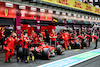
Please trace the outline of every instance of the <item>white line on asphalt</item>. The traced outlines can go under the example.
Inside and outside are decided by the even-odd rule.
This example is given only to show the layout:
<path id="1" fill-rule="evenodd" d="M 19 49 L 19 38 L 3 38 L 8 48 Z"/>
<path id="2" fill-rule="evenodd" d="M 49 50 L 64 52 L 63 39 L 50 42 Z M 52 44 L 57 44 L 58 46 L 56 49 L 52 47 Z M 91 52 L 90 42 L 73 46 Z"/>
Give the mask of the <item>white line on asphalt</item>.
<path id="1" fill-rule="evenodd" d="M 96 49 L 86 52 L 72 56 L 62 59 L 58 60 L 48 63 L 38 66 L 36 67 L 40 67 L 50 64 L 60 61 L 66 59 L 76 56 L 86 53 L 96 50 L 100 49 L 99 47 L 98 49 Z M 67 67 L 69 67 L 82 62 L 88 60 L 92 58 L 100 55 L 99 53 L 98 55 L 91 57 L 87 59 L 85 59 L 76 63 L 66 66 Z"/>

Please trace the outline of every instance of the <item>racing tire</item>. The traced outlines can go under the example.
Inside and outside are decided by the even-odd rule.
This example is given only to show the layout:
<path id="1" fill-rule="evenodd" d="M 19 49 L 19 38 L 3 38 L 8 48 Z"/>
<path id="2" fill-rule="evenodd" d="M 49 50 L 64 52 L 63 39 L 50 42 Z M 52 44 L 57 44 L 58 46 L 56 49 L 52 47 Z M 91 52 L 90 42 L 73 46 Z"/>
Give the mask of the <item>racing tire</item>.
<path id="1" fill-rule="evenodd" d="M 21 47 L 19 47 L 18 51 L 18 55 L 24 54 L 23 53 L 23 48 Z"/>
<path id="2" fill-rule="evenodd" d="M 57 55 L 62 55 L 62 46 L 61 45 L 57 45 L 57 49 L 56 47 L 57 51 Z"/>
<path id="3" fill-rule="evenodd" d="M 49 48 L 44 48 L 42 52 L 42 58 L 48 60 L 50 59 L 50 53 Z"/>

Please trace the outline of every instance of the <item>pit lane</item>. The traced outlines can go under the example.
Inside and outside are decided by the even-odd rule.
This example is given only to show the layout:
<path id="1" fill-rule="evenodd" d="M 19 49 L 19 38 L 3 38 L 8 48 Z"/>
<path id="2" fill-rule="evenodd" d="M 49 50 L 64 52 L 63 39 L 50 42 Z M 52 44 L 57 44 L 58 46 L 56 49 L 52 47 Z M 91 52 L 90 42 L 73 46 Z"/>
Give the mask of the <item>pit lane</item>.
<path id="1" fill-rule="evenodd" d="M 91 50 L 95 50 L 93 49 L 95 46 L 94 44 L 91 44 L 91 46 L 89 48 L 86 48 L 86 49 L 80 49 L 78 50 L 79 49 L 65 50 L 65 52 L 63 52 L 63 55 L 57 55 L 55 57 L 51 57 L 50 60 L 35 59 L 35 61 L 29 61 L 29 63 L 27 64 L 21 62 L 17 63 L 16 56 L 13 56 L 13 58 L 11 58 L 11 62 L 10 63 L 6 63 L 4 61 L 5 60 L 5 53 L 0 53 L 0 67 L 36 67 L 36 66 L 42 65 L 47 63 L 53 62 L 53 61 L 56 61 L 64 58 L 66 58 L 71 56 L 73 56 L 78 54 L 83 53 Z M 79 64 L 72 67 L 84 67 L 86 63 L 89 63 L 90 61 L 93 61 L 97 59 L 97 57 L 93 59 L 87 61 Z M 98 43 L 98 48 L 100 48 L 100 45 L 99 44 L 100 44 L 100 42 Z M 96 64 L 97 61 L 93 63 Z M 90 66 L 92 67 L 91 65 L 93 64 L 90 64 Z M 99 57 L 100 58 L 100 57 Z M 99 60 L 98 61 L 99 61 Z M 98 62 L 99 63 L 99 62 Z"/>

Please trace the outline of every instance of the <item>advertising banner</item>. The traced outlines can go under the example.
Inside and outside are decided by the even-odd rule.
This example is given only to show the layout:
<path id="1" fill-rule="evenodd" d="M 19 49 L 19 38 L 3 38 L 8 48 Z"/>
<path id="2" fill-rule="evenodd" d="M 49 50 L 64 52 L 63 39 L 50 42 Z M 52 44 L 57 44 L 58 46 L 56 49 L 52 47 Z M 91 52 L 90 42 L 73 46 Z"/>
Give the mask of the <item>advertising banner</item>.
<path id="1" fill-rule="evenodd" d="M 14 4 L 11 5 L 14 7 L 8 7 L 10 6 L 6 7 L 6 3 L 2 2 L 0 2 L 0 17 L 11 18 L 16 18 L 16 5 Z"/>
<path id="2" fill-rule="evenodd" d="M 92 13 L 99 14 L 100 16 L 100 9 L 87 4 L 74 0 L 42 0 L 42 1 L 51 3 L 59 5 L 68 7 L 81 10 L 84 11 L 91 12 Z"/>
<path id="3" fill-rule="evenodd" d="M 43 11 L 40 11 L 40 20 L 47 21 L 52 21 L 52 13 L 49 13 L 48 10 L 44 9 L 44 13 Z"/>
<path id="4" fill-rule="evenodd" d="M 26 9 L 21 9 L 21 19 L 25 19 L 32 20 L 36 20 L 37 19 L 37 15 L 36 11 L 31 10 L 31 7 L 26 7 Z"/>

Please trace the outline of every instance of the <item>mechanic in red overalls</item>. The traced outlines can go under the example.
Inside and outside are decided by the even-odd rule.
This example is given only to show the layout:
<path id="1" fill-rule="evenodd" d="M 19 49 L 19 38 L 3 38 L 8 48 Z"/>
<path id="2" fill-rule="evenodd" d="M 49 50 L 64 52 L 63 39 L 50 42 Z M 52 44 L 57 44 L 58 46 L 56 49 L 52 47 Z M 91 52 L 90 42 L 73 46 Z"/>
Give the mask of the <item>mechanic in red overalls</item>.
<path id="1" fill-rule="evenodd" d="M 35 33 L 33 29 L 32 31 L 32 35 L 31 33 L 32 41 L 35 41 L 35 37 L 37 36 L 36 31 Z"/>
<path id="2" fill-rule="evenodd" d="M 86 37 L 84 38 L 89 40 L 89 44 L 88 47 L 90 47 L 90 38 L 91 38 L 90 34 L 86 34 L 85 36 Z"/>
<path id="3" fill-rule="evenodd" d="M 24 36 L 24 32 L 25 32 L 24 30 L 21 34 L 21 36 L 19 40 L 17 40 L 17 44 L 16 48 L 17 52 L 17 61 L 18 63 L 20 58 L 22 63 L 23 61 L 23 57 L 22 59 L 23 55 L 24 54 L 21 54 L 19 55 L 18 51 L 21 46 L 22 48 L 22 43 Z"/>
<path id="4" fill-rule="evenodd" d="M 43 29 L 43 31 L 41 33 L 43 37 L 43 40 L 45 40 L 45 29 Z"/>
<path id="5" fill-rule="evenodd" d="M 39 35 L 40 36 L 39 32 L 35 38 L 34 44 L 39 44 L 40 40 L 40 39 Z"/>
<path id="6" fill-rule="evenodd" d="M 55 45 L 55 41 L 57 37 L 57 35 L 54 28 L 53 30 L 52 28 L 52 33 L 50 33 L 49 37 L 51 40 L 51 44 L 54 45 Z"/>
<path id="7" fill-rule="evenodd" d="M 24 36 L 22 42 L 23 54 L 23 58 L 25 63 L 28 63 L 27 59 L 28 53 L 28 47 L 30 46 L 31 40 L 29 40 L 27 33 L 28 32 L 24 32 Z"/>
<path id="8" fill-rule="evenodd" d="M 97 49 L 98 37 L 95 35 L 93 35 L 92 38 L 92 43 L 94 39 L 96 44 L 96 45 L 94 49 Z"/>
<path id="9" fill-rule="evenodd" d="M 5 31 L 4 28 L 0 28 L 0 40 L 2 47 L 3 50 L 4 40 L 4 36 L 5 38 L 4 31 Z"/>
<path id="10" fill-rule="evenodd" d="M 66 30 L 64 34 L 63 33 L 64 45 L 66 50 L 68 48 L 66 47 L 70 45 L 68 45 L 69 43 L 69 34 Z"/>
<path id="11" fill-rule="evenodd" d="M 40 45 L 43 45 L 44 44 L 44 40 L 42 34 L 41 34 L 39 38 L 40 41 Z"/>
<path id="12" fill-rule="evenodd" d="M 77 39 L 78 37 L 81 43 L 81 48 L 82 50 L 84 46 L 83 41 L 84 43 L 84 34 L 82 32 L 80 36 L 79 34 L 77 37 Z"/>
<path id="13" fill-rule="evenodd" d="M 4 43 L 5 44 L 4 49 L 4 50 L 8 50 L 6 52 L 6 57 L 5 62 L 9 61 L 10 63 L 10 59 L 14 54 L 14 46 L 16 45 L 16 41 L 14 37 L 14 33 L 15 34 L 13 31 L 10 36 L 10 37 L 7 38 Z"/>
<path id="14" fill-rule="evenodd" d="M 24 32 L 23 36 L 16 42 L 20 45 L 21 45 L 21 46 L 23 49 L 23 54 L 17 57 L 17 61 L 18 63 L 20 58 L 22 62 L 24 60 L 25 63 L 28 63 L 27 59 L 28 53 L 28 47 L 29 47 L 31 43 L 31 39 L 30 41 L 27 34 L 27 32 Z"/>
<path id="15" fill-rule="evenodd" d="M 59 33 L 59 37 L 58 37 L 60 40 L 61 42 L 63 40 L 63 36 L 62 38 L 63 34 L 63 30 L 61 28 L 61 31 Z"/>

